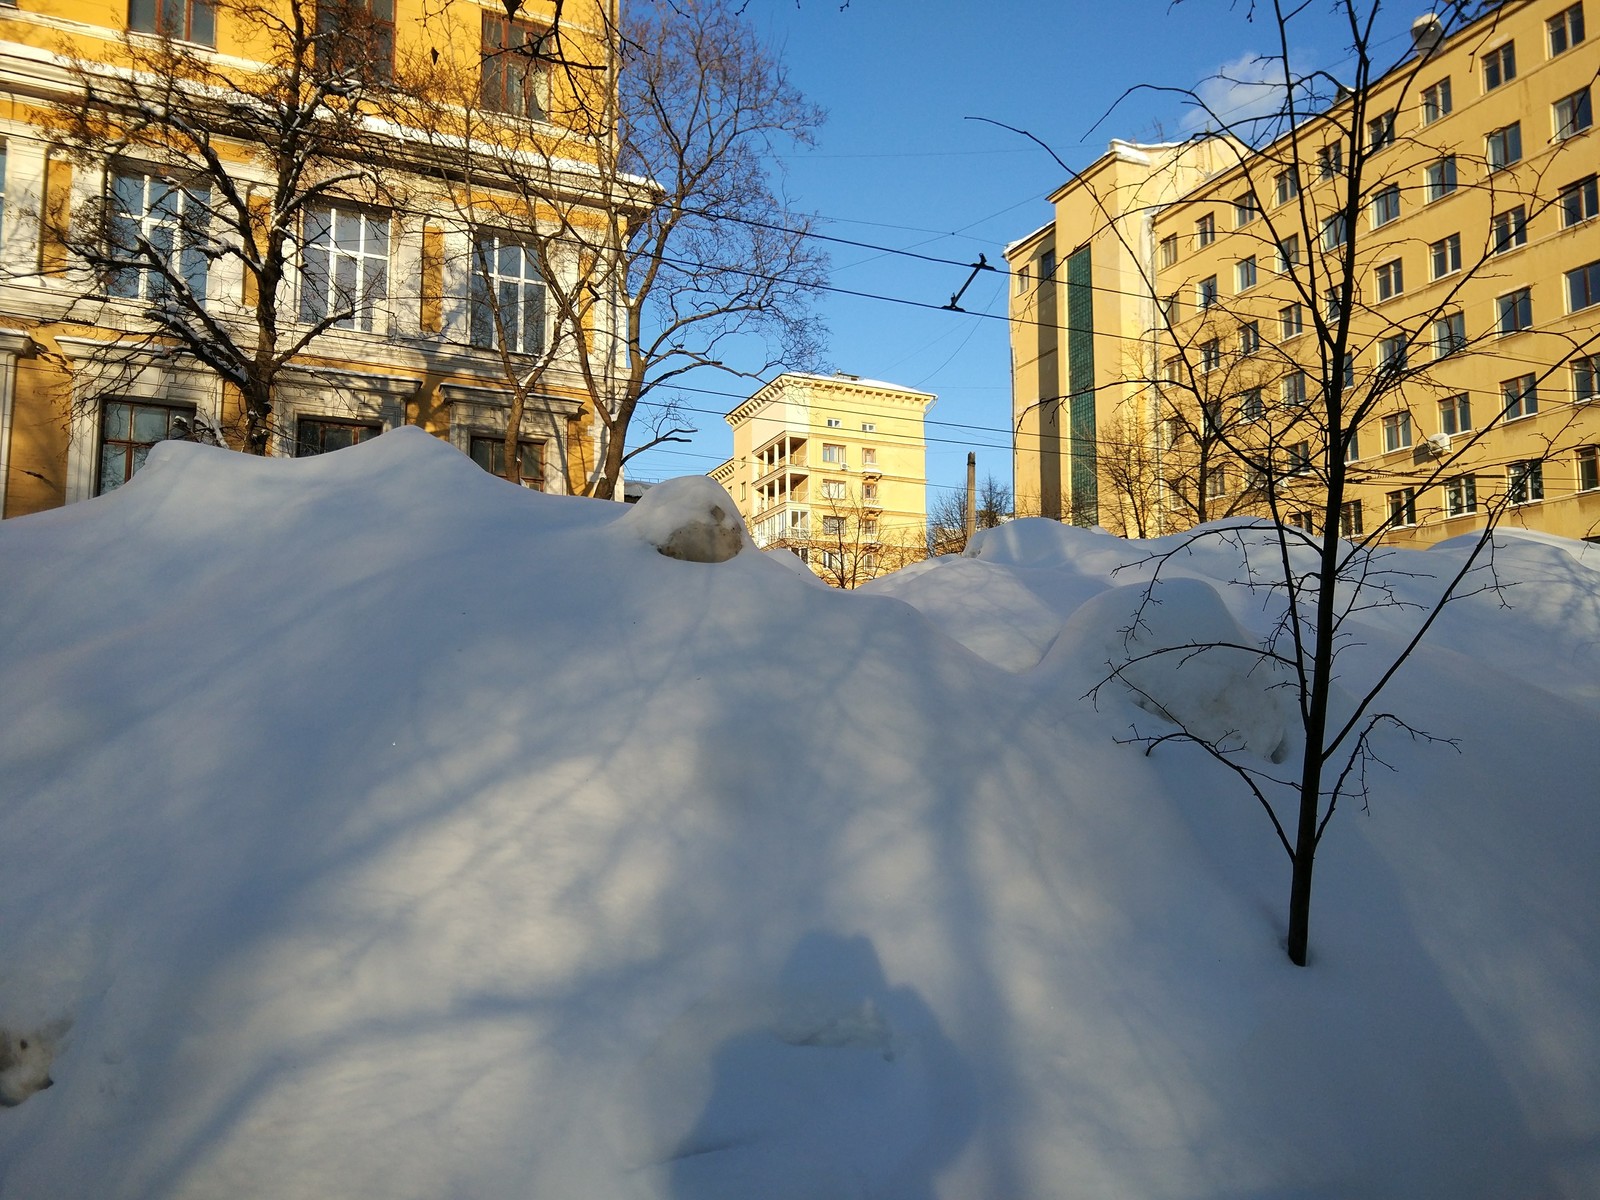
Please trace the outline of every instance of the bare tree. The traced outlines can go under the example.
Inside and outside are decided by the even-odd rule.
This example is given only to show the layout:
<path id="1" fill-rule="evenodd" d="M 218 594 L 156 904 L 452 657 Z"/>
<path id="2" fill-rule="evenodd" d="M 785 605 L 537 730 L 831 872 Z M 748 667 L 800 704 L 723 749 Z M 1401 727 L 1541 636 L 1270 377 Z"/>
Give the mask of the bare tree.
<path id="1" fill-rule="evenodd" d="M 637 0 L 619 25 L 582 42 L 572 24 L 554 29 L 509 23 L 501 64 L 477 74 L 454 69 L 459 56 L 443 55 L 408 64 L 404 119 L 432 142 L 439 173 L 471 248 L 471 339 L 496 351 L 513 398 L 507 459 L 523 408 L 555 393 L 579 394 L 600 435 L 596 458 L 571 470 L 579 491 L 612 498 L 626 462 L 642 450 L 693 432 L 681 419 L 672 387 L 702 367 L 750 377 L 812 361 L 821 335 L 808 300 L 823 280 L 824 261 L 809 240 L 810 220 L 790 209 L 768 173 L 769 151 L 810 141 L 823 116 L 790 84 L 782 63 L 730 0 Z M 530 330 L 525 303 L 495 285 L 494 255 L 510 250 L 537 271 L 550 334 Z M 561 134 L 530 139 L 504 115 L 537 115 Z M 735 341 L 742 355 L 766 345 L 744 369 L 733 367 Z M 643 416 L 649 432 L 639 439 L 635 421 Z"/>
<path id="2" fill-rule="evenodd" d="M 123 328 L 125 311 L 135 314 L 133 332 L 104 351 L 131 372 L 140 361 L 187 361 L 211 371 L 235 396 L 238 411 L 225 430 L 230 442 L 263 454 L 272 431 L 275 396 L 284 368 L 323 332 L 337 325 L 363 321 L 373 299 L 366 288 L 322 280 L 321 305 L 294 309 L 293 271 L 302 254 L 301 233 L 320 207 L 374 200 L 381 186 L 364 120 L 373 93 L 387 84 L 389 47 L 364 5 L 308 1 L 216 0 L 194 7 L 200 17 L 248 31 L 260 58 L 254 66 L 228 62 L 195 46 L 196 32 L 163 27 L 153 36 L 126 34 L 116 69 L 82 58 L 69 64 L 77 96 L 55 107 L 48 128 L 90 183 L 71 212 L 45 212 L 47 231 L 66 253 L 61 267 L 84 286 L 67 317 L 105 328 Z"/>
<path id="3" fill-rule="evenodd" d="M 934 505 L 928 520 L 928 552 L 933 555 L 961 554 L 967 545 L 965 528 L 966 502 L 964 492 L 946 490 Z M 1011 487 L 989 474 L 980 482 L 975 500 L 975 525 L 977 529 L 994 528 L 1017 515 Z"/>
<path id="4" fill-rule="evenodd" d="M 777 543 L 801 553 L 813 570 L 829 585 L 848 590 L 925 558 L 920 529 L 888 523 L 881 509 L 865 503 L 858 494 L 827 498 L 812 504 L 811 521 L 804 538 L 791 537 Z"/>
<path id="5" fill-rule="evenodd" d="M 1515 242 L 1523 223 L 1557 202 L 1556 188 L 1577 163 L 1561 140 L 1526 164 L 1506 135 L 1464 143 L 1430 128 L 1423 91 L 1440 71 L 1433 55 L 1463 29 L 1491 32 L 1500 12 L 1470 18 L 1460 6 L 1419 25 L 1417 43 L 1384 62 L 1385 42 L 1374 34 L 1379 4 L 1342 0 L 1333 7 L 1347 36 L 1348 77 L 1296 70 L 1289 51 L 1303 7 L 1252 5 L 1272 14 L 1277 45 L 1270 61 L 1281 103 L 1265 115 L 1218 112 L 1206 102 L 1207 89 L 1168 89 L 1196 108 L 1236 161 L 1195 193 L 1200 249 L 1212 240 L 1209 212 L 1229 214 L 1240 286 L 1227 297 L 1213 256 L 1161 264 L 1136 253 L 1158 311 L 1148 383 L 1163 390 L 1161 413 L 1175 435 L 1155 441 L 1188 445 L 1190 463 L 1163 463 L 1164 484 L 1191 477 L 1193 519 L 1210 519 L 1229 489 L 1205 485 L 1216 471 L 1239 471 L 1248 510 L 1271 517 L 1271 525 L 1203 524 L 1137 562 L 1150 581 L 1126 634 L 1127 657 L 1111 665 L 1096 694 L 1114 679 L 1133 688 L 1145 708 L 1177 723 L 1177 732 L 1134 735 L 1148 752 L 1175 740 L 1196 744 L 1235 776 L 1265 812 L 1291 865 L 1286 952 L 1297 966 L 1307 962 L 1312 877 L 1318 845 L 1341 801 L 1364 799 L 1380 730 L 1440 741 L 1383 704 L 1387 687 L 1453 599 L 1497 588 L 1492 572 L 1493 530 L 1518 505 L 1541 496 L 1542 467 L 1569 439 L 1578 411 L 1550 414 L 1524 437 L 1513 461 L 1495 460 L 1489 435 L 1536 408 L 1537 389 L 1600 338 L 1592 318 L 1529 331 L 1528 293 L 1498 282 L 1495 256 Z M 1244 561 L 1238 585 L 1272 596 L 1278 616 L 1261 640 L 1150 646 L 1139 639 L 1167 569 L 1199 543 L 1231 543 Z M 1164 702 L 1157 661 L 1177 671 L 1201 658 L 1233 661 L 1238 672 L 1283 678 L 1294 696 L 1301 737 L 1282 769 L 1231 734 L 1204 732 Z M 1396 571 L 1381 545 L 1429 508 L 1472 520 L 1472 547 L 1416 601 L 1425 580 Z M 1476 191 L 1496 216 L 1484 233 L 1421 247 L 1409 242 L 1401 208 L 1459 187 Z M 1506 335 L 1526 332 L 1541 343 L 1516 376 L 1468 417 L 1464 363 L 1501 373 Z M 1356 659 L 1354 621 L 1380 607 L 1403 629 L 1397 652 Z M 1433 275 L 1445 282 L 1400 305 L 1402 260 L 1419 249 L 1449 257 Z M 1388 484 L 1385 513 L 1361 512 L 1373 480 Z M 1472 334 L 1464 313 L 1481 314 L 1493 304 L 1493 323 Z M 1421 126 L 1402 135 L 1396 115 L 1421 110 Z M 1436 413 L 1448 432 L 1412 440 Z M 1103 207 L 1106 229 L 1121 228 Z M 1398 472 L 1392 455 L 1408 450 Z"/>

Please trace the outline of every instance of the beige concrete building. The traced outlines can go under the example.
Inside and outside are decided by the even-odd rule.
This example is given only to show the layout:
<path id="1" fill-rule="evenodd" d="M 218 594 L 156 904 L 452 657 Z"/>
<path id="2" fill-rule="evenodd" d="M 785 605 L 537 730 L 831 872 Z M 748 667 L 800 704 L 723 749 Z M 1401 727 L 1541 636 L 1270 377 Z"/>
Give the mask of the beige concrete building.
<path id="1" fill-rule="evenodd" d="M 1542 0 L 1492 5 L 1454 31 L 1419 19 L 1414 49 L 1392 70 L 1297 127 L 1293 136 L 1188 179 L 1149 209 L 1134 282 L 1092 279 L 1098 457 L 1093 470 L 1041 437 L 1037 453 L 1019 425 L 1017 489 L 1047 488 L 1053 472 L 1065 482 L 1062 517 L 1135 533 L 1107 493 L 1139 498 L 1151 534 L 1234 513 L 1269 514 L 1314 530 L 1335 519 L 1345 533 L 1424 544 L 1481 527 L 1486 519 L 1584 539 L 1600 536 L 1600 394 L 1600 207 L 1595 184 L 1600 155 L 1592 118 L 1600 44 L 1587 36 L 1583 3 Z M 1056 194 L 1057 222 L 1011 249 L 1023 314 L 1024 275 L 1044 253 L 1094 253 L 1112 233 L 1090 171 Z M 1019 321 L 1013 335 L 1018 413 L 1040 396 L 1037 349 L 1049 337 L 1084 338 L 1070 312 L 1040 316 L 1046 339 Z M 1107 373 L 1097 361 L 1108 341 L 1130 336 L 1128 306 L 1148 312 L 1137 367 Z M 1106 439 L 1107 408 L 1130 390 L 1145 398 L 1142 437 Z M 1089 383 L 1068 348 L 1066 395 Z M 1335 510 L 1325 500 L 1336 481 L 1346 501 Z M 1104 301 L 1109 285 L 1137 295 Z M 1350 420 L 1329 421 L 1328 399 Z M 1072 309 L 1074 278 L 1068 271 L 1065 308 Z"/>
<path id="2" fill-rule="evenodd" d="M 759 546 L 792 548 L 825 582 L 847 588 L 925 557 L 927 516 L 924 417 L 937 398 L 929 393 L 844 374 L 829 376 L 787 373 L 769 382 L 725 417 L 733 431 L 733 456 L 710 474 L 731 494 Z"/>

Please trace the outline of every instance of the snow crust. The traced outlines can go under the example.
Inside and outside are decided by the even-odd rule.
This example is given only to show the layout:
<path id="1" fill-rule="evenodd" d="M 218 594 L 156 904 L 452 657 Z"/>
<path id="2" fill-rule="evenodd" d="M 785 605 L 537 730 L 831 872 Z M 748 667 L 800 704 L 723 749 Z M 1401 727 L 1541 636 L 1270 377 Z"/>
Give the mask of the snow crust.
<path id="1" fill-rule="evenodd" d="M 1239 734 L 1266 763 L 1285 734 L 1284 692 L 1251 671 L 1189 660 L 1084 699 L 1123 635 L 1154 545 L 1031 521 L 985 533 L 970 557 L 926 563 L 850 596 L 820 587 L 779 556 L 741 551 L 712 566 L 658 552 L 713 501 L 699 482 L 661 489 L 657 512 L 512 489 L 420 431 L 402 430 L 319 459 L 259 461 L 198 445 L 161 444 L 131 484 L 106 497 L 0 526 L 0 1030 L 71 1021 L 50 1065 L 55 1086 L 0 1111 L 0 1197 L 164 1200 L 201 1197 L 884 1198 L 1594 1197 L 1600 1189 L 1600 577 L 1587 550 L 1546 539 L 1506 536 L 1494 561 L 1507 590 L 1454 604 L 1391 687 L 1389 706 L 1457 746 L 1387 739 L 1368 807 L 1336 814 L 1319 855 L 1309 969 L 1282 955 L 1288 866 L 1261 811 L 1192 746 L 1142 751 L 1118 739 L 1172 728 L 1138 691 Z M 1278 612 L 1243 569 L 1258 529 L 1244 522 L 1172 559 L 1138 636 L 1151 649 L 1218 634 L 1260 637 Z M 1411 610 L 1376 607 L 1353 616 L 1348 688 L 1406 637 Z M 1424 600 L 1466 551 L 1453 546 L 1383 558 L 1399 596 Z"/>

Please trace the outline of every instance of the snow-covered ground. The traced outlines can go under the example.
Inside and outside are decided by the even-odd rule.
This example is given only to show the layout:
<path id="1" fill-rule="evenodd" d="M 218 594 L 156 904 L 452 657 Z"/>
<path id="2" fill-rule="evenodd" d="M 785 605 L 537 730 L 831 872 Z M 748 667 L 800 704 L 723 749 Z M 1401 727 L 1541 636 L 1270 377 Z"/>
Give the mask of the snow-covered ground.
<path id="1" fill-rule="evenodd" d="M 1132 605 L 1141 546 L 1033 520 L 994 530 L 970 557 L 929 562 L 847 595 L 750 548 L 718 564 L 677 560 L 654 549 L 707 494 L 669 484 L 636 509 L 514 490 L 420 432 L 403 430 L 321 459 L 259 461 L 199 446 L 163 444 L 132 484 L 104 498 L 0 525 L 0 1030 L 53 1053 L 48 1091 L 20 1065 L 0 1082 L 25 1099 L 0 1111 L 0 1197 L 114 1200 L 238 1197 L 838 1200 L 845 1198 L 1575 1198 L 1600 1196 L 1600 560 L 1582 545 L 1508 535 L 1494 561 L 1508 592 L 1457 603 L 1391 687 L 1388 707 L 1458 747 L 1389 738 L 1368 806 L 1337 813 L 1319 854 L 1309 969 L 1282 954 L 1288 865 L 1259 807 L 1191 747 L 1142 751 L 1117 739 L 1164 728 L 1124 690 L 1083 701 Z M 1272 613 L 1233 579 L 1239 555 L 1219 542 L 1176 563 L 1152 637 L 1265 625 Z M 1282 691 L 1215 672 L 1151 682 L 1247 734 L 1265 762 L 1292 734 Z M 1410 609 L 1362 613 L 1349 686 L 1403 635 Z M 1395 556 L 1404 594 L 1423 596 L 1462 548 Z"/>

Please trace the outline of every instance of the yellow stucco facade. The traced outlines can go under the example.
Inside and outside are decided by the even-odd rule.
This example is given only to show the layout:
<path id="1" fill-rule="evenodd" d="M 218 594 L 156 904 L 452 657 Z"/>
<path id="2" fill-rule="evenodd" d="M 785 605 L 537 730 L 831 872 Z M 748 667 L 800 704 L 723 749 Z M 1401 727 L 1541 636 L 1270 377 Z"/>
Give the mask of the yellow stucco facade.
<path id="1" fill-rule="evenodd" d="M 125 295 L 74 254 L 68 223 L 111 195 L 120 174 L 167 183 L 167 196 L 136 216 L 165 237 L 157 207 L 204 170 L 146 139 L 142 158 L 98 159 L 66 132 L 90 110 L 81 103 L 84 82 L 100 70 L 144 72 L 163 61 L 195 63 L 218 78 L 258 81 L 284 61 L 296 17 L 317 33 L 351 20 L 382 44 L 386 82 L 416 63 L 454 65 L 473 86 L 495 57 L 484 55 L 493 29 L 547 29 L 558 7 L 550 0 L 528 0 L 511 20 L 500 3 L 435 5 L 411 0 L 21 0 L 0 7 L 0 143 L 3 147 L 4 214 L 0 229 L 0 516 L 17 516 L 97 495 L 131 476 L 151 442 L 201 427 L 230 431 L 242 406 L 236 386 L 150 329 L 140 286 Z M 403 124 L 404 101 L 392 92 L 362 118 L 360 160 L 377 168 L 381 191 L 322 198 L 296 217 L 280 294 L 286 344 L 332 302 L 309 296 L 313 252 L 329 280 L 348 269 L 362 279 L 360 312 L 308 338 L 280 373 L 264 453 L 290 455 L 335 449 L 405 423 L 421 426 L 502 474 L 507 405 L 505 357 L 487 349 L 471 327 L 473 239 L 512 203 L 487 180 L 452 179 L 433 149 Z M 543 366 L 539 394 L 522 421 L 527 482 L 554 492 L 578 487 L 595 459 L 598 426 L 576 367 L 558 357 Z M 596 144 L 558 115 L 581 107 L 580 89 L 615 86 L 611 71 L 565 72 L 540 64 L 538 112 L 531 99 L 503 119 L 531 149 L 529 170 L 560 159 L 567 196 L 592 185 L 595 220 L 610 219 L 599 183 L 583 181 Z M 208 314 L 244 341 L 251 336 L 253 280 L 224 255 L 205 265 L 199 284 Z M 563 46 L 601 64 L 611 63 L 616 0 L 569 0 L 560 8 Z M 211 140 L 220 161 L 247 195 L 269 189 L 269 162 L 258 146 L 221 132 Z M 514 295 L 530 314 L 522 335 L 531 342 L 557 336 L 537 279 L 528 276 Z M 535 67 L 515 66 L 531 96 Z M 471 211 L 481 201 L 485 225 Z"/>
<path id="2" fill-rule="evenodd" d="M 1366 89 L 1299 125 L 1294 134 L 1187 181 L 1145 214 L 1150 229 L 1128 297 L 1113 304 L 1094 293 L 1096 351 L 1106 337 L 1139 338 L 1139 365 L 1121 378 L 1148 406 L 1138 454 L 1105 444 L 1095 477 L 1098 505 L 1063 504 L 1062 517 L 1117 528 L 1106 459 L 1144 471 L 1152 534 L 1233 513 L 1266 515 L 1261 465 L 1305 464 L 1285 478 L 1274 503 L 1280 519 L 1314 529 L 1335 518 L 1348 535 L 1379 532 L 1387 542 L 1422 545 L 1481 527 L 1491 514 L 1508 524 L 1584 539 L 1600 535 L 1600 404 L 1595 381 L 1600 339 L 1600 143 L 1592 122 L 1600 41 L 1585 34 L 1583 4 L 1543 0 L 1494 6 L 1446 38 L 1421 40 L 1411 57 Z M 1085 186 L 1087 172 L 1056 195 L 1057 222 L 1013 247 L 1012 270 L 1020 273 L 1053 240 L 1058 257 L 1104 241 L 1107 222 Z M 1342 445 L 1331 446 L 1316 400 L 1336 377 L 1349 395 L 1378 397 Z M 1028 365 L 1040 338 L 1021 322 L 1013 333 L 1018 411 L 1040 390 Z M 1019 435 L 1018 494 L 1052 473 Z M 1342 511 L 1322 508 L 1335 455 L 1346 482 Z M 1325 362 L 1345 303 L 1349 333 L 1343 363 Z M 1195 449 L 1214 425 L 1223 430 L 1198 470 Z M 1345 184 L 1357 154 L 1362 191 L 1353 201 Z M 1354 251 L 1348 272 L 1340 258 L 1353 213 Z M 1045 322 L 1063 342 L 1072 335 L 1066 319 Z M 1074 191 L 1083 195 L 1080 214 L 1066 202 Z M 1123 303 L 1145 314 L 1127 319 Z"/>
<path id="3" fill-rule="evenodd" d="M 759 546 L 793 548 L 824 581 L 847 588 L 925 557 L 927 515 L 924 419 L 936 396 L 895 385 L 842 374 L 828 376 L 786 372 L 770 382 L 725 417 L 733 432 L 733 456 L 710 473 L 732 496 Z"/>

